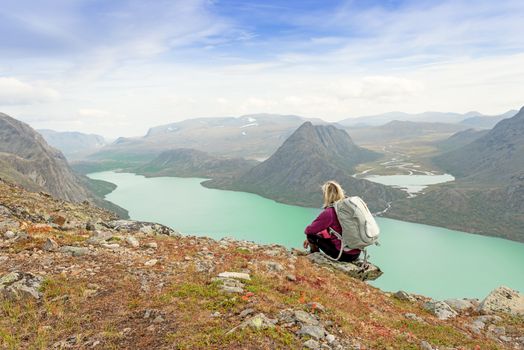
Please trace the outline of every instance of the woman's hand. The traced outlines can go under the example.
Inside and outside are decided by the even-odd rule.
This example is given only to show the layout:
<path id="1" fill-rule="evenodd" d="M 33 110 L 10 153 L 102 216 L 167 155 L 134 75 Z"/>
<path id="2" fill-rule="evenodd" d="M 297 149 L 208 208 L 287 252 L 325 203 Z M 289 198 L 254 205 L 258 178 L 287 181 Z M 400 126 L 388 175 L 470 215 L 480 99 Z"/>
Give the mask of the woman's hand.
<path id="1" fill-rule="evenodd" d="M 309 245 L 310 245 L 308 240 L 306 239 L 303 243 L 303 245 L 304 249 L 308 249 Z"/>

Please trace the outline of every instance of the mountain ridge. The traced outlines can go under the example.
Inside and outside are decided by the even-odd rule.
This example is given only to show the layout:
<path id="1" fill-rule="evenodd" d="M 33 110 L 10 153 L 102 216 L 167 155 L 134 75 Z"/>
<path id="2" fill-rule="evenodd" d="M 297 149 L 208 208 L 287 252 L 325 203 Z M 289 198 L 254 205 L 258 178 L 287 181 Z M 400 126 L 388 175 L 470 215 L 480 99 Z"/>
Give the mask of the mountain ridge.
<path id="1" fill-rule="evenodd" d="M 384 210 L 393 199 L 403 197 L 404 193 L 399 190 L 352 177 L 355 165 L 379 158 L 381 154 L 361 148 L 354 144 L 347 132 L 332 125 L 314 125 L 310 122 L 305 122 L 282 144 L 272 156 L 241 176 L 231 179 L 215 179 L 202 183 L 208 187 L 230 189 L 255 193 L 288 204 L 316 207 L 322 203 L 320 187 L 326 180 L 337 180 L 352 195 L 358 195 L 364 198 L 371 209 L 377 211 Z"/>

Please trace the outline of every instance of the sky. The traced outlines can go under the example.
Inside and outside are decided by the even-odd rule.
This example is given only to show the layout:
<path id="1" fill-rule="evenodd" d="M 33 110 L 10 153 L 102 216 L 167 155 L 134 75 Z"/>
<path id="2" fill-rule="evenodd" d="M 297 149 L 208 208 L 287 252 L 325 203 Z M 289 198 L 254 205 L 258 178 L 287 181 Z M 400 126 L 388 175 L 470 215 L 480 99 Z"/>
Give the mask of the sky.
<path id="1" fill-rule="evenodd" d="M 0 110 L 35 127 L 95 133 L 110 137 L 143 135 L 149 127 L 196 117 L 236 116 L 259 113 L 293 114 L 332 121 L 393 111 L 416 113 L 425 111 L 464 112 L 473 111 L 494 115 L 524 106 L 524 0 L 446 0 L 440 1 L 418 0 L 317 0 L 183 0 L 118 0 L 0 0 Z"/>

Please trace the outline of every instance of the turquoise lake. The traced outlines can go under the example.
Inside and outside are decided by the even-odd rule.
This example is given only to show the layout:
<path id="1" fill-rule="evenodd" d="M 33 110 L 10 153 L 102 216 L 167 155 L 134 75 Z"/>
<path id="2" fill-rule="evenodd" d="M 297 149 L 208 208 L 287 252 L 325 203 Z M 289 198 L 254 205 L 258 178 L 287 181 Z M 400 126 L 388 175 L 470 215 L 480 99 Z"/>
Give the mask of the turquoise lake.
<path id="1" fill-rule="evenodd" d="M 377 218 L 381 229 L 381 246 L 369 248 L 370 261 L 381 267 L 385 274 L 371 284 L 386 291 L 403 290 L 428 296 L 438 299 L 469 297 L 474 298 L 483 298 L 493 289 L 503 284 L 524 293 L 524 244 L 507 240 L 477 235 L 430 226 L 383 218 Z M 228 236 L 263 243 L 275 243 L 290 247 L 300 247 L 305 237 L 303 230 L 321 210 L 286 205 L 249 193 L 208 189 L 200 185 L 203 179 L 166 177 L 150 178 L 128 173 L 109 172 L 88 174 L 90 178 L 108 181 L 117 185 L 117 189 L 106 196 L 106 199 L 128 210 L 132 219 L 158 222 L 169 226 L 185 234 L 208 236 L 217 239 Z"/>

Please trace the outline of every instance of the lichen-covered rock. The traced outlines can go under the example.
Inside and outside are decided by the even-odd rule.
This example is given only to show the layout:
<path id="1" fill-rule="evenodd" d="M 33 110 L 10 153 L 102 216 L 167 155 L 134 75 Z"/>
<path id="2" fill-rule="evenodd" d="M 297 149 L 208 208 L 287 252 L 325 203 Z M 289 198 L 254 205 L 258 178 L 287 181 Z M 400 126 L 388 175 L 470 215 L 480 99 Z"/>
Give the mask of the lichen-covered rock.
<path id="1" fill-rule="evenodd" d="M 444 301 L 444 302 L 450 306 L 453 309 L 458 312 L 466 311 L 466 310 L 474 308 L 474 305 L 472 301 L 467 299 L 448 299 Z"/>
<path id="2" fill-rule="evenodd" d="M 89 249 L 85 247 L 65 246 L 64 246 L 60 248 L 60 252 L 70 254 L 73 256 L 81 256 L 86 255 L 89 251 Z"/>
<path id="3" fill-rule="evenodd" d="M 444 302 L 440 301 L 431 301 L 424 304 L 424 308 L 432 313 L 436 316 L 441 320 L 447 320 L 447 319 L 456 317 L 458 315 L 456 311 L 452 309 L 449 305 Z"/>
<path id="4" fill-rule="evenodd" d="M 109 228 L 119 231 L 136 232 L 140 232 L 147 235 L 167 235 L 173 237 L 180 236 L 180 233 L 166 226 L 157 223 L 137 221 L 131 220 L 115 220 L 104 223 Z"/>
<path id="5" fill-rule="evenodd" d="M 479 305 L 478 311 L 484 314 L 488 314 L 496 312 L 501 312 L 516 315 L 524 316 L 524 295 L 523 295 L 517 291 L 505 286 L 501 286 L 492 291 Z"/>
<path id="6" fill-rule="evenodd" d="M 86 242 L 88 244 L 96 245 L 100 245 L 108 241 L 115 236 L 114 235 L 114 234 L 110 232 L 97 230 L 90 237 Z"/>
<path id="7" fill-rule="evenodd" d="M 396 298 L 403 301 L 414 302 L 416 302 L 416 298 L 404 291 L 400 290 L 395 293 L 392 295 Z"/>
<path id="8" fill-rule="evenodd" d="M 51 238 L 47 238 L 47 239 L 42 248 L 44 251 L 53 252 L 58 250 L 59 248 L 59 247 L 58 243 Z"/>
<path id="9" fill-rule="evenodd" d="M 323 339 L 325 335 L 325 331 L 323 327 L 319 326 L 309 325 L 303 325 L 301 329 L 296 333 L 299 335 L 304 336 L 308 336 L 314 338 L 318 340 Z"/>
<path id="10" fill-rule="evenodd" d="M 219 273 L 218 276 L 220 278 L 229 279 L 227 278 L 244 280 L 249 280 L 251 279 L 249 274 L 240 272 L 231 272 L 227 271 L 225 272 Z"/>
<path id="11" fill-rule="evenodd" d="M 324 254 L 320 252 L 316 252 L 308 255 L 307 257 L 314 263 L 319 265 L 333 268 L 343 272 L 355 278 L 362 280 L 374 280 L 381 276 L 384 273 L 375 265 L 368 263 L 366 267 L 362 261 L 348 262 L 343 262 L 335 261 L 329 258 Z"/>
<path id="12" fill-rule="evenodd" d="M 34 275 L 30 273 L 20 272 L 12 272 L 5 275 L 0 278 L 0 293 L 5 297 L 9 299 L 18 300 L 27 297 L 33 298 L 39 300 L 41 296 L 40 288 L 43 280 L 42 277 Z"/>
<path id="13" fill-rule="evenodd" d="M 271 319 L 267 317 L 264 313 L 260 313 L 244 321 L 239 325 L 227 332 L 226 334 L 232 334 L 235 330 L 240 329 L 251 328 L 257 330 L 261 330 L 270 328 L 274 328 L 277 321 L 276 319 Z"/>

